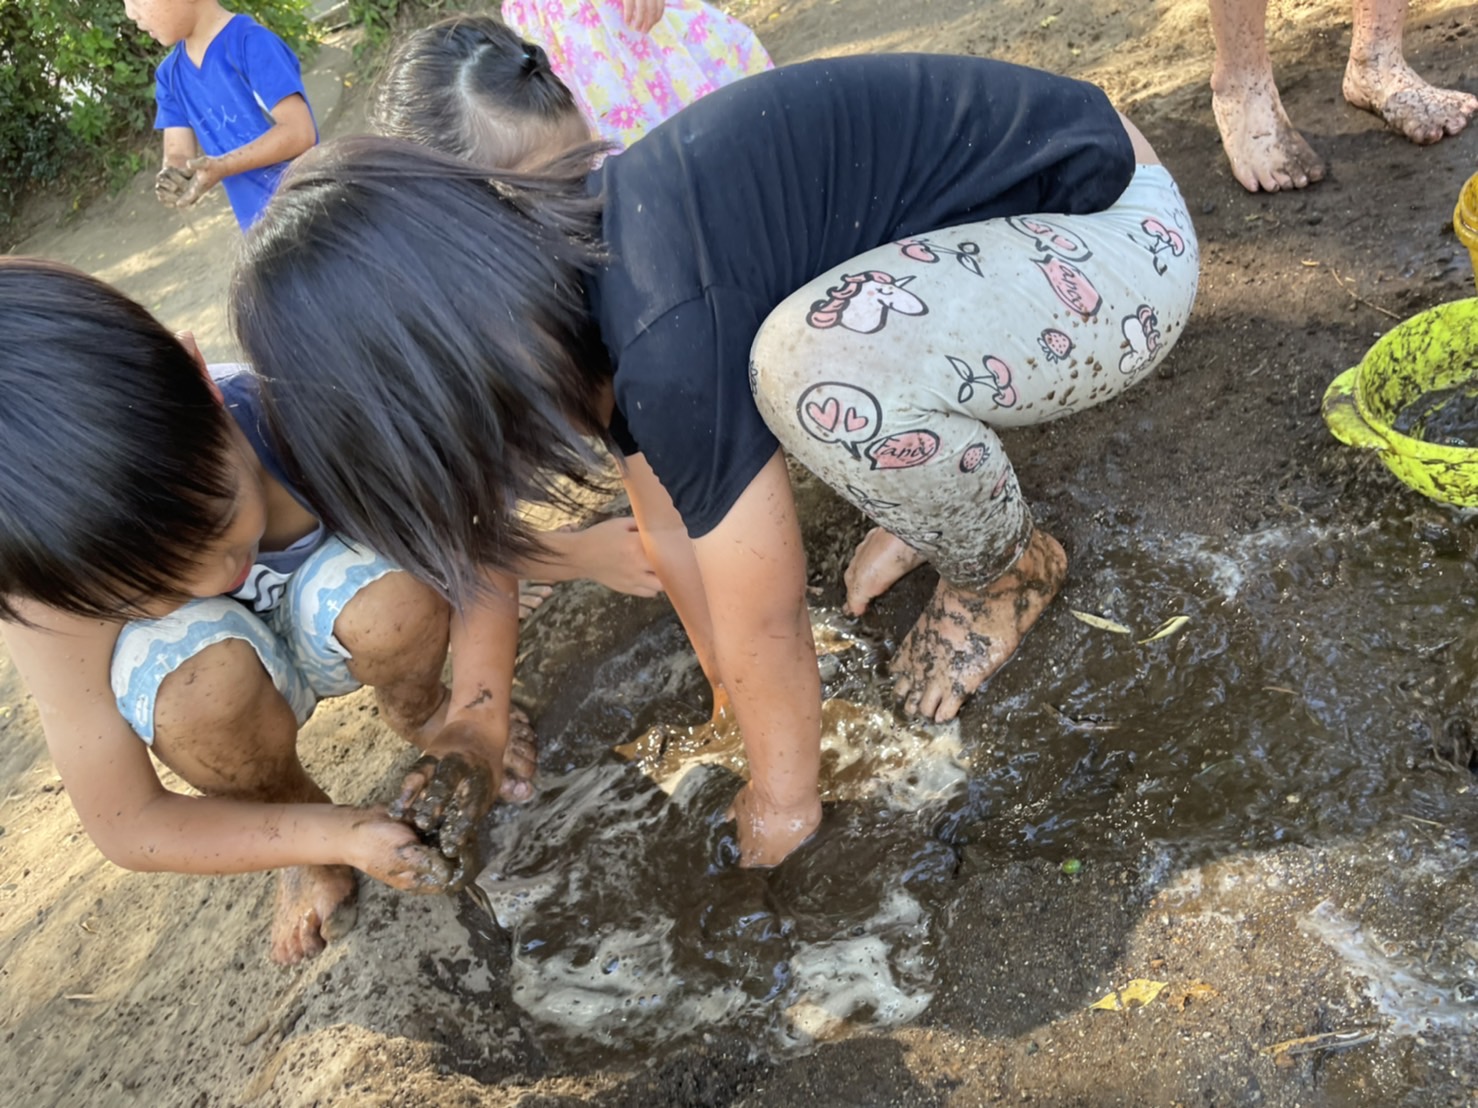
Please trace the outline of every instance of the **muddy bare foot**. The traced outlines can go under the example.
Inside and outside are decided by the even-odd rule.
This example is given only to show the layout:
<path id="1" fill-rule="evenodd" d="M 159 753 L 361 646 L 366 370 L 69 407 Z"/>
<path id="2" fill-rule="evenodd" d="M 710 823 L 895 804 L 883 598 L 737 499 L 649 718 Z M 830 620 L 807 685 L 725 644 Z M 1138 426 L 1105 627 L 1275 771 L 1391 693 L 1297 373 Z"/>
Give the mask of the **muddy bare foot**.
<path id="1" fill-rule="evenodd" d="M 298 866 L 279 871 L 276 900 L 271 931 L 271 959 L 278 964 L 292 965 L 319 954 L 328 943 L 344 936 L 353 928 L 357 917 L 357 881 L 353 870 L 346 866 Z"/>
<path id="2" fill-rule="evenodd" d="M 980 592 L 967 592 L 941 580 L 931 601 L 906 638 L 890 666 L 897 679 L 895 689 L 908 713 L 941 723 L 955 717 L 964 701 L 1014 654 L 1023 637 L 1059 591 L 1066 576 L 1067 560 L 1062 547 L 1056 540 L 1038 528 L 1012 568 Z"/>
<path id="3" fill-rule="evenodd" d="M 882 527 L 874 527 L 858 545 L 844 574 L 847 595 L 843 609 L 848 615 L 861 616 L 873 600 L 881 595 L 905 575 L 926 562 L 925 556 Z"/>
<path id="4" fill-rule="evenodd" d="M 1402 60 L 1358 62 L 1352 55 L 1347 66 L 1343 84 L 1344 97 L 1352 105 L 1380 116 L 1391 128 L 1400 132 L 1412 142 L 1422 145 L 1431 144 L 1462 131 L 1478 109 L 1478 97 L 1458 90 L 1439 89 L 1424 80 Z"/>
<path id="5" fill-rule="evenodd" d="M 1325 177 L 1325 164 L 1288 120 L 1272 77 L 1270 73 L 1264 77 L 1234 78 L 1213 76 L 1213 111 L 1234 176 L 1247 190 L 1272 192 L 1303 188 Z"/>

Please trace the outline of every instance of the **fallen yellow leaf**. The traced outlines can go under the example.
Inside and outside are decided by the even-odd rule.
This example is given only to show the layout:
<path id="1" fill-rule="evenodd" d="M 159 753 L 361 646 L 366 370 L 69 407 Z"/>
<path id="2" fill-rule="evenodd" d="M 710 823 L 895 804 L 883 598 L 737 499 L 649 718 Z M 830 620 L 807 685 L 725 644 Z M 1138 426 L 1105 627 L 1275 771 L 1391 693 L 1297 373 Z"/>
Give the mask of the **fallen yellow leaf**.
<path id="1" fill-rule="evenodd" d="M 1106 618 L 1077 610 L 1070 609 L 1070 614 L 1080 621 L 1094 628 L 1118 634 L 1131 634 L 1130 628 Z"/>
<path id="2" fill-rule="evenodd" d="M 1089 1006 L 1090 1010 L 1118 1011 L 1152 1003 L 1167 986 L 1168 982 L 1159 982 L 1146 979 L 1134 979 L 1120 989 L 1110 993 L 1093 1004 Z"/>
<path id="3" fill-rule="evenodd" d="M 1146 644 L 1169 636 L 1175 633 L 1189 622 L 1189 617 L 1184 615 L 1177 615 L 1164 622 L 1156 631 L 1146 638 L 1138 640 L 1138 644 Z"/>

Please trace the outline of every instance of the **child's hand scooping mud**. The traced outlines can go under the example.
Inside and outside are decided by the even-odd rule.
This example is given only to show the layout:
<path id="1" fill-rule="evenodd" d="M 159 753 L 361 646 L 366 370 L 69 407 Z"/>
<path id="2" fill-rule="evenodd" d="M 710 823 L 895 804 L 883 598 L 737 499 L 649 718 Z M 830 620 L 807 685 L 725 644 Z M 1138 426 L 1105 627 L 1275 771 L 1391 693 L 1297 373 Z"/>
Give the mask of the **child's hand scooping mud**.
<path id="1" fill-rule="evenodd" d="M 192 182 L 194 175 L 193 170 L 180 166 L 165 166 L 155 177 L 155 196 L 163 204 L 170 207 L 179 207 Z"/>

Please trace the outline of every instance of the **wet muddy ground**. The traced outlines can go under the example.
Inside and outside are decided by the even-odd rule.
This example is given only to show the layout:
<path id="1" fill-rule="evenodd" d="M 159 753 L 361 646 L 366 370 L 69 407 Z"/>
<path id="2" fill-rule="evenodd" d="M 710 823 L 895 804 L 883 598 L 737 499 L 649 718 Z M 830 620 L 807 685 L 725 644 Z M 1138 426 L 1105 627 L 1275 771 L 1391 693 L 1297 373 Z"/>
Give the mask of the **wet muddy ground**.
<path id="1" fill-rule="evenodd" d="M 90 852 L 38 746 L 33 713 L 7 673 L 0 861 L 0 1064 L 25 1104 L 913 1105 L 1468 1105 L 1478 1093 L 1478 903 L 1471 846 L 1478 827 L 1478 521 L 1412 496 L 1375 460 L 1334 442 L 1318 415 L 1325 386 L 1400 318 L 1475 290 L 1448 220 L 1461 183 L 1478 165 L 1478 130 L 1424 151 L 1391 136 L 1337 98 L 1349 13 L 1335 3 L 1274 4 L 1284 102 L 1333 167 L 1330 179 L 1301 196 L 1248 196 L 1226 172 L 1210 115 L 1205 9 L 1195 0 L 1117 5 L 815 2 L 743 8 L 781 61 L 842 49 L 919 47 L 993 53 L 1099 79 L 1144 129 L 1182 185 L 1203 246 L 1202 292 L 1189 328 L 1160 373 L 1118 401 L 1058 424 L 1004 436 L 1040 522 L 1067 546 L 1073 573 L 1062 597 L 954 728 L 899 730 L 876 673 L 933 588 L 927 569 L 905 580 L 860 622 L 837 618 L 840 570 L 864 522 L 813 482 L 800 481 L 817 615 L 837 649 L 822 663 L 838 724 L 826 834 L 767 879 L 727 869 L 722 808 L 735 780 L 723 764 L 696 767 L 667 794 L 611 750 L 645 736 L 649 762 L 675 757 L 706 712 L 699 676 L 666 604 L 564 587 L 530 623 L 518 691 L 539 726 L 545 790 L 529 811 L 492 821 L 486 898 L 418 900 L 367 887 L 358 930 L 312 966 L 287 973 L 264 965 L 260 927 L 271 887 L 264 878 L 197 880 L 118 873 Z M 310 769 L 350 803 L 384 796 L 408 759 L 358 697 L 316 716 L 303 742 Z M 1419 67 L 1475 90 L 1470 3 L 1419 6 L 1409 39 Z M 1090 1012 L 1087 1005 L 1142 978 L 1166 985 L 1144 1008 Z M 1073 610 L 1121 625 L 1127 634 L 1083 623 Z"/>

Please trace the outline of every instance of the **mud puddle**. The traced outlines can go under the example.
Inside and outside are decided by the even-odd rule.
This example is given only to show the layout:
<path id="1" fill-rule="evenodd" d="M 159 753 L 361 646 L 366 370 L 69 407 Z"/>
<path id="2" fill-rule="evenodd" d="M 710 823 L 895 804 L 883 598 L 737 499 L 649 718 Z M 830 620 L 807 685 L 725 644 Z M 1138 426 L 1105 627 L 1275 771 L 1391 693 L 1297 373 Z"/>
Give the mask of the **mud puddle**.
<path id="1" fill-rule="evenodd" d="M 1338 954 L 1384 1035 L 1470 1033 L 1478 980 L 1478 906 L 1463 842 L 1423 845 L 1422 830 L 1455 829 L 1474 819 L 1471 739 L 1478 660 L 1473 525 L 1425 508 L 1356 527 L 1279 526 L 1224 540 L 1150 534 L 1122 515 L 1080 544 L 1072 585 L 955 732 L 909 727 L 893 715 L 881 674 L 881 631 L 868 621 L 822 620 L 824 690 L 831 699 L 827 824 L 816 841 L 768 876 L 733 870 L 723 815 L 739 780 L 734 750 L 696 726 L 703 682 L 672 618 L 658 607 L 627 607 L 615 622 L 597 593 L 568 597 L 584 614 L 553 617 L 547 635 L 607 634 L 612 648 L 578 675 L 551 669 L 529 680 L 529 697 L 543 702 L 548 761 L 560 767 L 530 808 L 500 816 L 482 885 L 514 947 L 513 996 L 530 1016 L 543 1049 L 573 1064 L 598 1064 L 613 1053 L 673 1047 L 717 1024 L 741 1030 L 761 1054 L 781 1053 L 852 1029 L 911 1020 L 926 1011 L 956 903 L 956 872 L 1032 859 L 1133 871 L 1145 898 L 1222 859 L 1335 846 L 1360 864 L 1360 888 L 1400 887 L 1401 912 L 1370 916 L 1370 897 L 1304 904 L 1296 925 Z M 1127 635 L 1080 623 L 1070 608 L 1123 626 Z M 1402 851 L 1376 847 L 1394 828 L 1408 833 Z M 635 764 L 608 752 L 623 742 Z"/>
<path id="2" fill-rule="evenodd" d="M 752 1035 L 760 1048 L 780 1052 L 859 1027 L 896 1025 L 916 1018 L 933 998 L 937 908 L 958 866 L 958 851 L 934 832 L 943 811 L 964 791 L 967 773 L 957 726 L 908 726 L 885 706 L 874 648 L 823 620 L 816 629 L 829 696 L 823 708 L 822 796 L 827 820 L 815 839 L 769 874 L 740 870 L 727 811 L 744 767 L 741 739 L 733 726 L 658 724 L 592 765 L 542 780 L 538 798 L 519 812 L 505 812 L 490 834 L 487 866 L 477 881 L 487 905 L 512 942 L 511 994 L 533 1020 L 583 1054 L 670 1045 L 719 1026 Z M 658 651 L 656 665 L 697 668 L 692 658 Z"/>

